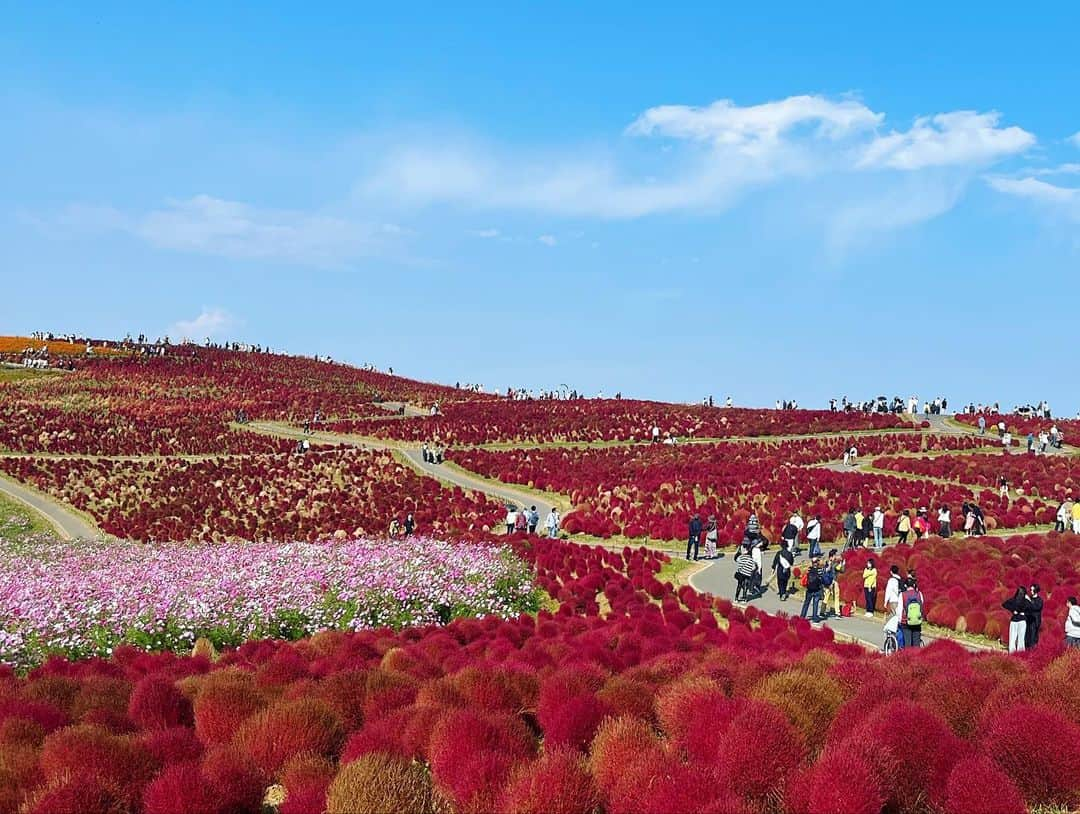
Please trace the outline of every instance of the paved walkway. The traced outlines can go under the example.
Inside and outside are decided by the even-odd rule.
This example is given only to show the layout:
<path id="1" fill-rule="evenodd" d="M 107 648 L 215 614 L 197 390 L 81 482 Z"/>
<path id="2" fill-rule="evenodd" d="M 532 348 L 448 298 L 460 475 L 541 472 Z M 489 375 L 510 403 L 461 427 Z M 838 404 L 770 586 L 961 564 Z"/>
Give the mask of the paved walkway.
<path id="1" fill-rule="evenodd" d="M 19 503 L 28 507 L 46 519 L 63 539 L 103 539 L 107 536 L 88 520 L 51 498 L 6 477 L 0 476 L 0 492 Z"/>
<path id="2" fill-rule="evenodd" d="M 866 618 L 859 608 L 852 617 L 830 618 L 819 626 L 825 626 L 844 637 L 848 637 L 873 648 L 880 648 L 884 638 L 883 628 L 885 617 L 880 611 L 874 618 Z M 729 553 L 690 577 L 688 582 L 697 591 L 710 593 L 718 597 L 733 599 L 736 582 L 734 576 L 734 561 Z M 798 616 L 803 602 L 803 589 L 798 588 L 799 593 L 785 601 L 780 601 L 774 584 L 767 587 L 764 595 L 747 603 L 735 603 L 741 607 L 752 606 L 772 614 Z M 959 639 L 954 639 L 969 649 L 992 649 Z M 939 636 L 924 632 L 923 643 L 928 644 Z M 772 551 L 766 551 L 765 564 L 767 569 L 772 560 Z M 882 589 L 877 600 L 880 605 L 884 593 Z M 805 567 L 807 561 L 803 560 L 796 564 Z"/>

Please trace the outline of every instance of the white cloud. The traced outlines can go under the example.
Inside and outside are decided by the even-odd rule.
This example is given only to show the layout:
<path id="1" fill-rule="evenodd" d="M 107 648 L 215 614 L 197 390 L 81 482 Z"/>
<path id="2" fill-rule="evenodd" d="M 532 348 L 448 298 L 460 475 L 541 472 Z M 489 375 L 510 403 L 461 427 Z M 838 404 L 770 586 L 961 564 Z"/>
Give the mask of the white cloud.
<path id="1" fill-rule="evenodd" d="M 965 181 L 909 177 L 900 185 L 882 190 L 876 195 L 865 196 L 830 213 L 826 228 L 826 249 L 832 260 L 837 261 L 853 250 L 861 248 L 886 234 L 911 227 L 944 214 L 953 208 L 961 196 L 966 185 Z"/>
<path id="2" fill-rule="evenodd" d="M 999 192 L 1031 201 L 1048 208 L 1052 212 L 1080 223 L 1080 188 L 1072 187 L 1064 187 L 1046 182 L 1033 177 L 1017 178 L 999 178 L 993 177 L 986 179 L 990 186 Z"/>
<path id="3" fill-rule="evenodd" d="M 500 230 L 493 228 L 472 230 L 468 234 L 474 237 L 485 239 L 492 239 L 500 236 Z"/>
<path id="4" fill-rule="evenodd" d="M 1068 175 L 1076 174 L 1080 174 L 1080 163 L 1065 163 L 1053 167 L 1025 170 L 1035 176 Z"/>
<path id="5" fill-rule="evenodd" d="M 474 143 L 405 144 L 389 152 L 357 189 L 361 197 L 408 207 L 447 206 L 481 210 L 522 210 L 565 217 L 632 218 L 675 212 L 714 214 L 728 209 L 750 192 L 791 180 L 827 177 L 840 187 L 872 172 L 886 191 L 897 184 L 887 176 L 943 170 L 966 172 L 970 181 L 976 171 L 1032 146 L 1035 137 L 1017 126 L 1001 127 L 999 114 L 956 111 L 918 119 L 908 131 L 878 132 L 885 117 L 857 100 L 800 95 L 745 107 L 724 99 L 706 106 L 662 105 L 643 111 L 624 132 L 630 137 L 663 137 L 664 143 L 655 146 L 636 140 L 615 142 L 608 147 L 539 153 Z"/>
<path id="6" fill-rule="evenodd" d="M 1080 130 L 1067 139 L 1068 142 L 1077 147 L 1080 148 Z"/>
<path id="7" fill-rule="evenodd" d="M 169 334 L 176 339 L 188 339 L 199 342 L 206 338 L 217 339 L 225 335 L 237 325 L 237 320 L 225 310 L 219 307 L 203 306 L 199 315 L 189 320 L 179 320 L 171 326 Z"/>
<path id="8" fill-rule="evenodd" d="M 549 234 L 541 235 L 537 238 L 538 242 L 550 247 L 555 246 L 558 242 L 556 237 Z"/>
<path id="9" fill-rule="evenodd" d="M 832 101 L 820 96 L 800 95 L 761 104 L 741 107 L 728 100 L 719 100 L 705 107 L 694 107 L 682 105 L 662 105 L 645 110 L 628 128 L 629 133 L 641 135 L 659 135 L 714 144 L 723 147 L 731 147 L 750 155 L 758 155 L 777 146 L 784 136 L 801 127 L 808 127 L 814 136 L 835 140 L 853 132 L 871 129 L 883 121 L 884 115 L 872 111 L 861 103 L 852 100 Z"/>
<path id="10" fill-rule="evenodd" d="M 394 224 L 370 224 L 332 215 L 291 210 L 263 208 L 204 195 L 182 200 L 168 200 L 163 207 L 140 213 L 129 213 L 110 207 L 76 205 L 67 208 L 56 221 L 61 227 L 93 232 L 120 231 L 133 235 L 157 248 L 224 257 L 239 260 L 258 260 L 316 266 L 337 266 L 352 259 L 373 253 L 407 232 Z"/>
<path id="11" fill-rule="evenodd" d="M 876 137 L 866 148 L 857 165 L 861 168 L 886 168 L 909 171 L 933 167 L 964 165 L 984 165 L 1023 151 L 1034 145 L 1036 137 L 1017 126 L 999 127 L 1000 114 L 996 112 L 955 111 L 916 119 L 912 128 L 904 132 L 894 131 L 888 135 Z"/>

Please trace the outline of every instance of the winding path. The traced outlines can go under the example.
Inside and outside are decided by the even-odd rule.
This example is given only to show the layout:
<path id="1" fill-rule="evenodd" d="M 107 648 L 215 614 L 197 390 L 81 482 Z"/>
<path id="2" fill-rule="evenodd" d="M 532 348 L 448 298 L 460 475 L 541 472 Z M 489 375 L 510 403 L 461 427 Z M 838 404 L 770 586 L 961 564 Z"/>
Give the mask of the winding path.
<path id="1" fill-rule="evenodd" d="M 82 516 L 74 512 L 61 503 L 34 490 L 4 476 L 0 476 L 0 492 L 19 503 L 26 506 L 47 520 L 62 538 L 67 540 L 82 539 L 104 539 L 106 535 Z"/>

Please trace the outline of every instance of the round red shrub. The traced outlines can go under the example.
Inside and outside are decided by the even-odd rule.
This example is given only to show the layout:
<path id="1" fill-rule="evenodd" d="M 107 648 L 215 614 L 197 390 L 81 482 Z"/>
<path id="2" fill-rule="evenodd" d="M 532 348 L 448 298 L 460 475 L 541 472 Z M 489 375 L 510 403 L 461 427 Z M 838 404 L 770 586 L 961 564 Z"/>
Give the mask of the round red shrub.
<path id="1" fill-rule="evenodd" d="M 998 766 L 985 756 L 979 755 L 960 760 L 953 769 L 949 777 L 946 791 L 945 810 L 953 814 L 1026 814 L 1027 810 L 1022 794 L 1010 778 Z"/>
<path id="2" fill-rule="evenodd" d="M 300 699 L 279 704 L 258 712 L 246 721 L 237 732 L 234 742 L 238 750 L 249 758 L 263 773 L 267 779 L 273 779 L 287 760 L 301 754 L 310 754 L 336 759 L 344 737 L 339 721 L 326 704 L 313 699 Z"/>
<path id="3" fill-rule="evenodd" d="M 509 814 L 591 814 L 599 804 L 598 792 L 588 771 L 583 756 L 573 751 L 562 748 L 546 752 L 539 759 L 523 765 L 514 773 L 504 793 L 502 809 Z"/>
<path id="4" fill-rule="evenodd" d="M 1056 805 L 1071 806 L 1080 803 L 1080 785 L 1076 782 L 1080 774 L 1080 728 L 1055 710 L 1029 704 L 1021 704 L 1006 709 L 984 723 L 981 739 L 983 749 L 1015 783 L 1030 805 Z"/>
<path id="5" fill-rule="evenodd" d="M 142 729 L 151 730 L 182 726 L 190 726 L 193 721 L 192 703 L 179 691 L 174 682 L 162 677 L 152 675 L 144 678 L 137 683 L 131 693 L 127 713 L 131 720 Z"/>

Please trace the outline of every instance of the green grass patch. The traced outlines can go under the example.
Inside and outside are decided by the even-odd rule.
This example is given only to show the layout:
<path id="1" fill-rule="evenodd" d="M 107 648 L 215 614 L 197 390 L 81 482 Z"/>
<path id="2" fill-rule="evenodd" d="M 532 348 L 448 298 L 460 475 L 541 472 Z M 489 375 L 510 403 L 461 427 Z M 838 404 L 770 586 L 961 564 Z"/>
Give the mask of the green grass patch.
<path id="1" fill-rule="evenodd" d="M 0 540 L 19 546 L 25 545 L 34 538 L 40 535 L 52 534 L 53 530 L 50 524 L 38 514 L 21 503 L 0 494 Z"/>

